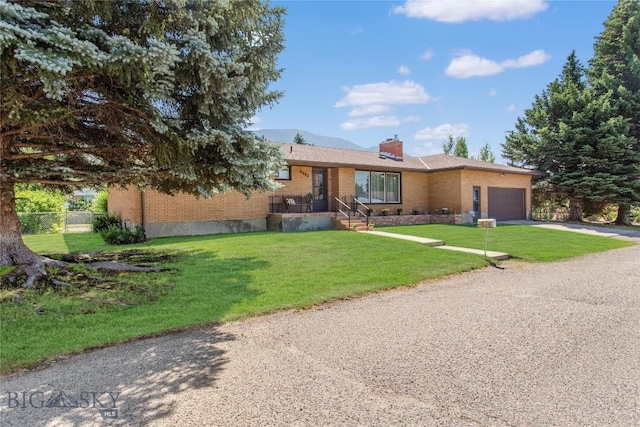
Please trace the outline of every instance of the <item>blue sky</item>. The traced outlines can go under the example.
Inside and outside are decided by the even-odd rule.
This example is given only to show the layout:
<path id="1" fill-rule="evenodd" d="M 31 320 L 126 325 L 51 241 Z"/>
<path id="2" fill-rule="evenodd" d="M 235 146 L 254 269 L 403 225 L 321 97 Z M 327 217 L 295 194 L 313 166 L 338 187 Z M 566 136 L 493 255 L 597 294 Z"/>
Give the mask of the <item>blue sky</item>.
<path id="1" fill-rule="evenodd" d="M 404 141 L 405 155 L 425 155 L 442 153 L 441 144 L 449 134 L 465 136 L 471 155 L 487 142 L 502 164 L 500 150 L 506 131 L 512 130 L 517 119 L 550 82 L 558 76 L 567 57 L 574 48 L 584 66 L 593 55 L 593 45 L 614 5 L 614 1 L 485 0 L 309 1 L 271 1 L 286 8 L 285 49 L 279 56 L 279 66 L 285 69 L 281 77 L 271 88 L 284 91 L 284 96 L 276 106 L 258 111 L 253 128 L 296 128 L 323 135 L 345 138 L 364 147 L 370 147 L 394 135 Z"/>

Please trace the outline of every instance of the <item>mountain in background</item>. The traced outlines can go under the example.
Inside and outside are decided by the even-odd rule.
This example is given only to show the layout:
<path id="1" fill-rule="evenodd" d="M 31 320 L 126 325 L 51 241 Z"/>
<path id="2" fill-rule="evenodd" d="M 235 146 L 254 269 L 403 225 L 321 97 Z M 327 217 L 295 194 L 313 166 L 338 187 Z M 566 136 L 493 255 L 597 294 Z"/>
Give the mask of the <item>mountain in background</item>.
<path id="1" fill-rule="evenodd" d="M 366 151 L 377 151 L 378 147 L 377 146 L 368 148 L 359 145 L 345 139 L 320 135 L 315 134 L 307 131 L 296 129 L 262 129 L 253 131 L 257 136 L 261 136 L 270 141 L 284 143 L 293 143 L 296 134 L 300 132 L 306 143 L 318 146 L 337 148 Z"/>

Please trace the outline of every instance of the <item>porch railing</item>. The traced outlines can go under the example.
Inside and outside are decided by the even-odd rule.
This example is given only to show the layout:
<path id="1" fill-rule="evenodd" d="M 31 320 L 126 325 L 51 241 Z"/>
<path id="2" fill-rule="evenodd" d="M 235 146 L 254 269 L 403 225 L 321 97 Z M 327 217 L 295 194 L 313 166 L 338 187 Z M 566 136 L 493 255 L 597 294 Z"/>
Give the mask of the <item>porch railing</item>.
<path id="1" fill-rule="evenodd" d="M 272 195 L 269 199 L 269 213 L 313 213 L 313 201 L 306 195 Z"/>
<path id="2" fill-rule="evenodd" d="M 335 215 L 337 219 L 340 216 L 348 219 L 348 226 L 351 227 L 351 218 L 356 217 L 365 218 L 368 225 L 371 212 L 370 208 L 361 202 L 354 196 L 345 196 L 341 199 L 337 197 L 334 198 L 335 204 Z"/>

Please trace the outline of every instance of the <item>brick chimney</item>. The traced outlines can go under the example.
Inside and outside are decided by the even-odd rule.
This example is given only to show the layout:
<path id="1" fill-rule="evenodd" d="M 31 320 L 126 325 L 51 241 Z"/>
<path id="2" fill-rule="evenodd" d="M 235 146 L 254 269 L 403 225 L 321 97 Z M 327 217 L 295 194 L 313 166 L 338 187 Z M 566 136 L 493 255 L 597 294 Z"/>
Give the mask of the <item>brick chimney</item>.
<path id="1" fill-rule="evenodd" d="M 393 138 L 389 138 L 379 144 L 379 155 L 383 158 L 387 158 L 398 161 L 403 161 L 403 142 L 397 138 L 395 134 Z"/>

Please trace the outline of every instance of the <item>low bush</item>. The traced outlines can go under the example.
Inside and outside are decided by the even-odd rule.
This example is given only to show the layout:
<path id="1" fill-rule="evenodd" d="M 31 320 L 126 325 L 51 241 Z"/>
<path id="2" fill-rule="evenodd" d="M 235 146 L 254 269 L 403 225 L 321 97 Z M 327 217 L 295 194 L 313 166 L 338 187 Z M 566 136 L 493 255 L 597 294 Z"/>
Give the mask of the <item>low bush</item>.
<path id="1" fill-rule="evenodd" d="M 92 221 L 92 230 L 100 234 L 104 241 L 109 244 L 128 244 L 137 243 L 145 241 L 144 228 L 138 225 L 132 230 L 127 226 L 116 216 L 104 215 L 98 215 Z"/>
<path id="2" fill-rule="evenodd" d="M 137 225 L 133 231 L 126 226 L 121 224 L 117 225 L 111 225 L 105 231 L 99 232 L 107 244 L 130 244 L 142 242 L 145 240 L 144 230 L 141 226 Z"/>
<path id="3" fill-rule="evenodd" d="M 101 233 L 105 232 L 112 226 L 121 226 L 121 221 L 118 217 L 114 216 L 106 215 L 97 215 L 91 220 L 92 231 L 97 233 Z"/>

